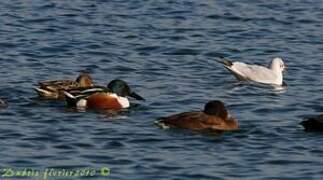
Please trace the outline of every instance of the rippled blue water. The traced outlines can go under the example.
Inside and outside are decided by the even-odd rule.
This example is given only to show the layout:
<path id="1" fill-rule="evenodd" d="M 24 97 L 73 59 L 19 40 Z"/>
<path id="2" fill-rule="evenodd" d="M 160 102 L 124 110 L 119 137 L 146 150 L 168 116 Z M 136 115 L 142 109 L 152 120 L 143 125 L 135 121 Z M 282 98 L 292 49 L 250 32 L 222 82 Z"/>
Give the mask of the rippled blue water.
<path id="1" fill-rule="evenodd" d="M 322 134 L 304 132 L 298 124 L 305 116 L 322 113 L 323 39 L 323 3 L 318 0 L 251 1 L 241 0 L 230 1 L 156 0 L 115 0 L 33 1 L 3 0 L 0 4 L 0 59 L 1 85 L 0 96 L 11 104 L 8 108 L 0 110 L 0 167 L 44 169 L 49 167 L 58 168 L 110 167 L 111 171 L 110 179 L 308 179 L 323 179 L 323 149 L 321 145 Z M 121 78 L 129 82 L 136 91 L 148 100 L 118 115 L 113 116 L 98 112 L 76 112 L 66 109 L 63 102 L 39 101 L 31 86 L 40 80 L 74 78 L 82 71 L 90 72 L 97 83 L 104 84 L 115 78 Z M 213 99 L 223 100 L 240 123 L 240 130 L 218 136 L 193 133 L 181 130 L 163 130 L 152 125 L 157 117 L 184 111 L 201 109 L 206 102 Z M 220 55 L 249 63 L 268 64 L 273 57 L 283 57 L 289 69 L 284 78 L 289 88 L 283 91 L 238 83 L 229 72 L 213 60 Z"/>

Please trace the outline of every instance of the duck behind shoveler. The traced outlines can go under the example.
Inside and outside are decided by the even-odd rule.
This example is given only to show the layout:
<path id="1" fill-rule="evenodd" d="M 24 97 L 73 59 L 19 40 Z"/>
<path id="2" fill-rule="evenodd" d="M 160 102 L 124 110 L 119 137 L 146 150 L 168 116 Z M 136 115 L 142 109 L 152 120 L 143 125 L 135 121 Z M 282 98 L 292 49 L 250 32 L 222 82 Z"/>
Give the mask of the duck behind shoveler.
<path id="1" fill-rule="evenodd" d="M 93 85 L 92 79 L 89 74 L 83 73 L 79 75 L 75 81 L 71 80 L 58 80 L 39 82 L 36 88 L 35 86 L 34 88 L 40 97 L 48 99 L 64 99 L 65 95 L 64 96 L 64 91 L 73 90 L 71 89 L 81 88 L 92 87 Z"/>

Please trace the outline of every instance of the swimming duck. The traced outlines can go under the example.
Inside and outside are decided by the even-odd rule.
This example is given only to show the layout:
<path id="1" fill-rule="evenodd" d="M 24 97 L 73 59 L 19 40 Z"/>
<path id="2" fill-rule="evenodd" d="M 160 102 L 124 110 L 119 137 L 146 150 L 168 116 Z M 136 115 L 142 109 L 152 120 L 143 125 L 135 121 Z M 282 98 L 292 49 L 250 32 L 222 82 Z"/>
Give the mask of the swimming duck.
<path id="1" fill-rule="evenodd" d="M 93 86 L 92 79 L 89 74 L 83 73 L 79 75 L 75 81 L 71 80 L 60 80 L 48 81 L 40 82 L 38 83 L 38 87 L 34 87 L 34 88 L 41 98 L 42 97 L 48 99 L 64 99 L 65 96 L 63 92 L 69 90 L 76 88 L 85 87 L 89 87 Z"/>
<path id="2" fill-rule="evenodd" d="M 78 91 L 73 90 L 69 91 L 65 91 L 64 93 L 66 97 L 66 101 L 68 106 L 80 108 L 103 109 L 111 109 L 116 110 L 126 108 L 128 108 L 130 105 L 129 101 L 127 97 L 132 97 L 138 100 L 145 100 L 141 96 L 132 91 L 129 86 L 125 81 L 116 79 L 110 82 L 107 87 L 97 86 L 90 88 L 85 89 Z"/>
<path id="3" fill-rule="evenodd" d="M 197 131 L 202 131 L 206 130 L 217 131 L 217 132 L 234 130 L 238 128 L 238 124 L 237 120 L 231 117 L 228 117 L 228 113 L 222 101 L 213 100 L 208 102 L 204 107 L 204 111 L 186 112 L 176 114 L 166 117 L 159 118 L 155 123 L 159 126 L 163 128 L 182 128 Z"/>
<path id="4" fill-rule="evenodd" d="M 243 81 L 251 81 L 264 84 L 278 85 L 280 86 L 284 85 L 283 80 L 283 71 L 285 70 L 285 66 L 283 61 L 281 58 L 277 57 L 273 59 L 269 68 L 263 66 L 246 64 L 242 62 L 232 62 L 222 57 L 221 58 L 221 59 L 217 61 L 225 65 L 223 66 L 228 69 L 238 80 Z"/>
<path id="5" fill-rule="evenodd" d="M 304 128 L 305 131 L 319 131 L 323 132 L 323 114 L 317 116 L 311 117 L 305 120 L 300 123 Z"/>

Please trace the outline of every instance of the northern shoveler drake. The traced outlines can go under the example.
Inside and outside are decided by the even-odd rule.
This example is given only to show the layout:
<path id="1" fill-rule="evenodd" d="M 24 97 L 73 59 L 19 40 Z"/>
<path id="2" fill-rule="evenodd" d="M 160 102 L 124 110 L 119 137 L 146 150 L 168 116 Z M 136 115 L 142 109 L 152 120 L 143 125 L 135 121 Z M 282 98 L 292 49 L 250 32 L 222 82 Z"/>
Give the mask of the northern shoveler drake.
<path id="1" fill-rule="evenodd" d="M 222 101 L 213 100 L 208 102 L 205 106 L 203 111 L 187 112 L 172 115 L 168 117 L 163 117 L 158 119 L 155 123 L 159 126 L 163 128 L 182 128 L 197 131 L 213 131 L 218 132 L 234 130 L 238 128 L 238 124 L 237 120 L 233 118 L 228 116 L 228 113 Z"/>
<path id="2" fill-rule="evenodd" d="M 90 88 L 85 89 L 76 91 L 74 90 L 64 92 L 66 97 L 66 101 L 68 106 L 80 108 L 103 109 L 111 109 L 116 110 L 126 108 L 128 108 L 130 105 L 129 101 L 127 97 L 132 97 L 138 100 L 145 100 L 141 96 L 132 91 L 129 86 L 125 81 L 121 80 L 114 80 L 109 83 L 107 87 L 103 87 L 97 86 Z"/>
<path id="3" fill-rule="evenodd" d="M 89 74 L 83 73 L 79 75 L 75 81 L 71 80 L 59 80 L 49 81 L 39 82 L 37 87 L 33 87 L 39 95 L 40 97 L 48 99 L 64 99 L 65 95 L 64 96 L 64 91 L 70 90 L 75 88 L 86 87 L 92 87 L 93 85 L 92 79 Z"/>
<path id="4" fill-rule="evenodd" d="M 311 117 L 305 120 L 300 123 L 304 128 L 305 131 L 318 131 L 323 132 L 323 114 L 317 116 Z"/>

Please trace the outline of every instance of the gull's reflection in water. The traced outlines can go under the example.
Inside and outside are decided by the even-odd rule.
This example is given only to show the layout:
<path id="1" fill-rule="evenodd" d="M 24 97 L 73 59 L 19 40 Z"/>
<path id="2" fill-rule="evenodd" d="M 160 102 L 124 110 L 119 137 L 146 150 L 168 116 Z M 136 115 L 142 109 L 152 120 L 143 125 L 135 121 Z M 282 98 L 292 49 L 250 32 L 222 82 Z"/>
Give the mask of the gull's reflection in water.
<path id="1" fill-rule="evenodd" d="M 268 90 L 270 90 L 270 93 L 278 94 L 282 94 L 286 92 L 288 88 L 287 83 L 283 82 L 283 85 L 265 84 L 258 83 L 252 82 L 243 81 L 240 81 L 232 83 L 232 91 L 241 91 L 246 90 L 252 92 L 255 90 L 260 91 L 256 93 L 258 93 L 263 91 L 268 93 Z"/>

